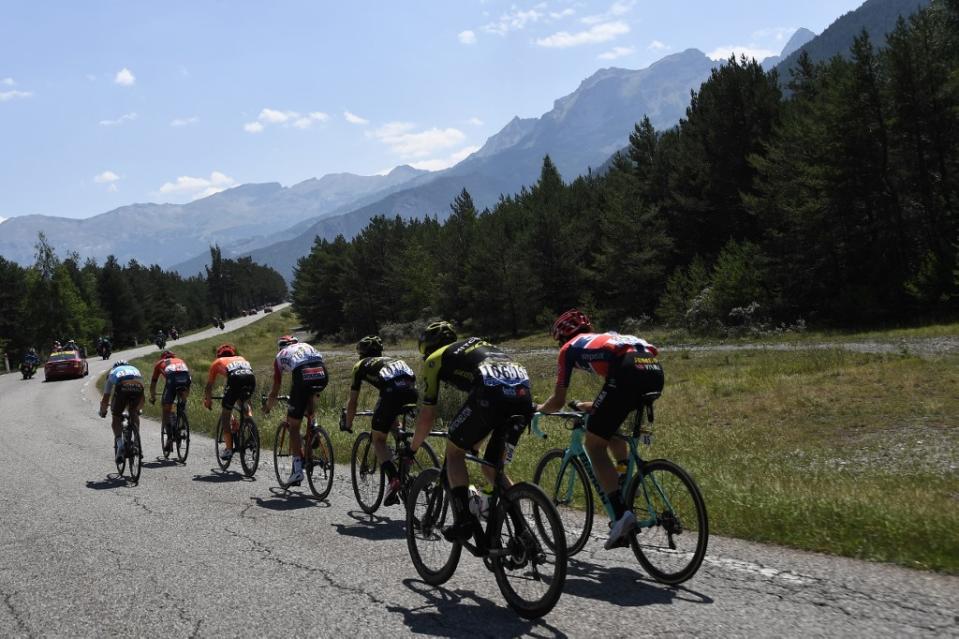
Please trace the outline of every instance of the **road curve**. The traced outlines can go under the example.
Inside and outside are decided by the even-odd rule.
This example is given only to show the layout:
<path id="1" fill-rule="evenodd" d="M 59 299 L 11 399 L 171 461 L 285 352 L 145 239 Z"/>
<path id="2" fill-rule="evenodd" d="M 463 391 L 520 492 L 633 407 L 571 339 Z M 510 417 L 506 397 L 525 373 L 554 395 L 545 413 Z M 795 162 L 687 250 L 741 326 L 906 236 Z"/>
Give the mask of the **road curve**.
<path id="1" fill-rule="evenodd" d="M 97 418 L 93 380 L 109 363 L 91 359 L 89 379 L 51 383 L 0 376 L 0 637 L 71 636 L 403 636 L 416 633 L 438 636 L 636 637 L 651 634 L 678 636 L 780 636 L 784 635 L 881 636 L 959 636 L 959 579 L 715 537 L 701 572 L 682 589 L 664 587 L 646 578 L 627 549 L 606 552 L 595 540 L 571 563 L 565 593 L 553 613 L 538 622 L 523 621 L 506 608 L 493 579 L 479 561 L 465 555 L 449 584 L 436 589 L 419 582 L 406 552 L 401 507 L 387 508 L 371 519 L 357 510 L 345 469 L 340 468 L 328 503 L 306 499 L 304 490 L 286 495 L 276 487 L 270 466 L 262 467 L 253 482 L 217 471 L 210 439 L 195 436 L 186 466 L 160 461 L 158 424 L 144 419 L 145 462 L 140 485 L 128 486 L 112 479 L 111 438 L 107 422 Z M 182 339 L 181 343 L 221 333 L 211 330 Z M 115 355 L 130 358 L 156 349 L 144 348 Z M 257 318 L 230 321 L 231 330 Z"/>

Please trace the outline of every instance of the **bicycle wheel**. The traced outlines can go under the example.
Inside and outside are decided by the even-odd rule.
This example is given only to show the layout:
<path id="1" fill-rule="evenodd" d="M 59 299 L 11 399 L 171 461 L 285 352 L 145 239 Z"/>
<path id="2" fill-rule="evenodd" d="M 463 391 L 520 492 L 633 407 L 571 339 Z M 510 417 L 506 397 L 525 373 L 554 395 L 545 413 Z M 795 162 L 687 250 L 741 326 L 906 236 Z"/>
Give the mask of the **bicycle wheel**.
<path id="1" fill-rule="evenodd" d="M 509 606 L 524 618 L 533 619 L 547 614 L 557 603 L 564 587 L 568 560 L 565 535 L 562 522 L 555 506 L 539 486 L 525 482 L 514 485 L 504 493 L 502 501 L 491 516 L 491 558 L 497 583 Z"/>
<path id="2" fill-rule="evenodd" d="M 329 435 L 322 427 L 318 426 L 313 432 L 308 431 L 305 447 L 306 460 L 304 464 L 304 469 L 311 491 L 316 499 L 325 499 L 331 491 L 335 467 L 333 445 Z"/>
<path id="3" fill-rule="evenodd" d="M 351 474 L 353 490 L 358 506 L 367 514 L 374 514 L 382 502 L 384 490 L 384 477 L 375 454 L 370 433 L 364 432 L 358 435 L 352 448 L 351 459 Z"/>
<path id="4" fill-rule="evenodd" d="M 440 468 L 440 463 L 438 457 L 428 442 L 424 441 L 418 450 L 410 465 L 406 469 L 406 475 L 401 492 L 402 501 L 405 509 L 407 505 L 410 488 L 417 477 L 424 471 L 430 468 Z"/>
<path id="5" fill-rule="evenodd" d="M 631 482 L 627 495 L 627 506 L 636 514 L 637 526 L 630 538 L 630 545 L 640 564 L 657 581 L 671 586 L 681 583 L 692 577 L 700 567 L 706 552 L 708 540 L 708 522 L 706 508 L 699 489 L 687 472 L 671 461 L 660 459 L 645 463 Z"/>
<path id="6" fill-rule="evenodd" d="M 188 418 L 185 412 L 181 412 L 178 416 L 175 435 L 176 437 L 175 441 L 178 460 L 185 465 L 189 452 L 190 440 L 190 430 Z"/>
<path id="7" fill-rule="evenodd" d="M 130 481 L 136 484 L 140 477 L 142 465 L 142 452 L 140 436 L 138 427 L 130 429 L 130 438 L 127 444 L 128 469 Z"/>
<path id="8" fill-rule="evenodd" d="M 241 424 L 241 439 L 242 445 L 240 451 L 241 463 L 245 476 L 249 477 L 253 477 L 258 467 L 260 448 L 260 444 L 258 430 L 254 421 L 251 417 L 245 417 Z"/>
<path id="9" fill-rule="evenodd" d="M 541 487 L 556 507 L 562 521 L 566 536 L 567 552 L 570 557 L 581 551 L 589 539 L 594 515 L 594 503 L 592 491 L 583 464 L 575 457 L 564 463 L 565 451 L 561 449 L 552 449 L 543 456 L 535 469 L 533 482 Z"/>
<path id="10" fill-rule="evenodd" d="M 448 542 L 442 535 L 443 528 L 451 524 L 453 520 L 452 506 L 442 484 L 439 467 L 422 471 L 411 486 L 407 510 L 406 527 L 407 543 L 411 558 L 419 576 L 428 584 L 438 586 L 448 581 L 455 571 L 462 551 L 461 544 Z"/>
<path id="11" fill-rule="evenodd" d="M 114 457 L 118 475 L 123 476 L 124 471 L 126 467 L 126 453 L 121 457 L 119 462 L 116 462 L 116 446 L 115 441 L 111 436 L 111 440 L 114 441 L 114 445 L 111 448 L 111 453 Z M 124 435 L 124 445 L 126 445 L 126 438 Z"/>
<path id="12" fill-rule="evenodd" d="M 225 449 L 222 418 L 218 422 L 217 431 L 215 441 L 215 458 L 220 469 L 224 471 L 228 469 L 231 463 L 232 458 L 224 460 L 221 455 Z"/>
<path id="13" fill-rule="evenodd" d="M 167 450 L 168 441 L 169 443 L 175 439 L 171 435 L 170 429 L 168 423 L 162 423 L 160 428 L 161 446 L 161 451 L 164 459 L 168 459 L 171 452 Z"/>
<path id="14" fill-rule="evenodd" d="M 288 424 L 283 419 L 277 427 L 274 443 L 273 452 L 273 457 L 275 473 L 278 484 L 284 489 L 289 487 L 287 480 L 292 472 L 292 456 L 290 448 Z"/>

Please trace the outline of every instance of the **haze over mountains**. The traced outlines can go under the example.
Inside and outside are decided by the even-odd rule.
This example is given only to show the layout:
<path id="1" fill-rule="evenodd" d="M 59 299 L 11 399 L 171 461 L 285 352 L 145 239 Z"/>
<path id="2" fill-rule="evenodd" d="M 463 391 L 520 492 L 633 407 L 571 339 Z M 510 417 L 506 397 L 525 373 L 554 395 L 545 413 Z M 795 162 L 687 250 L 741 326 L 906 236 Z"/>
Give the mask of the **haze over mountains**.
<path id="1" fill-rule="evenodd" d="M 465 187 L 480 209 L 494 204 L 501 195 L 514 193 L 537 180 L 543 157 L 549 154 L 567 181 L 599 167 L 624 146 L 635 123 L 647 114 L 658 130 L 674 126 L 685 113 L 691 91 L 697 89 L 717 63 L 698 50 L 691 49 L 668 56 L 642 70 L 603 68 L 582 82 L 574 92 L 555 101 L 553 108 L 539 118 L 515 118 L 488 140 L 483 147 L 453 167 L 440 172 L 426 172 L 403 166 L 384 176 L 359 176 L 345 173 L 329 175 L 284 188 L 276 183 L 243 185 L 188 204 L 134 204 L 83 220 L 45 216 L 21 216 L 0 223 L 0 255 L 24 264 L 32 262 L 36 233 L 42 230 L 60 254 L 72 251 L 101 261 L 111 253 L 123 262 L 133 258 L 143 263 L 156 263 L 188 275 L 202 270 L 208 259 L 208 245 L 218 242 L 226 256 L 249 255 L 291 277 L 297 259 L 309 252 L 315 237 L 353 236 L 375 215 L 446 218 L 451 200 Z M 764 68 L 776 68 L 785 82 L 801 48 L 817 60 L 846 53 L 854 37 L 865 28 L 879 44 L 900 15 L 909 15 L 930 0 L 868 0 L 862 7 L 841 17 L 820 36 L 801 28 L 790 39 L 780 55 L 762 61 Z"/>

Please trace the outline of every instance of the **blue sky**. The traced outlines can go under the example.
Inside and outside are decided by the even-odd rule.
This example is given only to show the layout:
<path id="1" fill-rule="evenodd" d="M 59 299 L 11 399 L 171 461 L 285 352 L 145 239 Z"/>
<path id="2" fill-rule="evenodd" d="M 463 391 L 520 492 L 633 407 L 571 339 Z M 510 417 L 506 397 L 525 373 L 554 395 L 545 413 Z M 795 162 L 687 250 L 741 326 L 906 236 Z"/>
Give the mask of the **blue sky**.
<path id="1" fill-rule="evenodd" d="M 838 16 L 859 6 L 860 0 L 753 1 L 735 0 L 538 1 L 438 0 L 319 2 L 167 1 L 160 3 L 92 0 L 88 2 L 8 2 L 0 5 L 0 218 L 32 213 L 84 218 L 129 203 L 151 201 L 185 202 L 239 183 L 276 181 L 286 185 L 331 172 L 378 173 L 404 163 L 431 169 L 446 167 L 476 148 L 515 116 L 539 116 L 597 69 L 610 66 L 641 68 L 670 53 L 696 47 L 717 58 L 734 49 L 761 57 L 780 50 L 794 29 L 803 26 L 819 33 Z"/>

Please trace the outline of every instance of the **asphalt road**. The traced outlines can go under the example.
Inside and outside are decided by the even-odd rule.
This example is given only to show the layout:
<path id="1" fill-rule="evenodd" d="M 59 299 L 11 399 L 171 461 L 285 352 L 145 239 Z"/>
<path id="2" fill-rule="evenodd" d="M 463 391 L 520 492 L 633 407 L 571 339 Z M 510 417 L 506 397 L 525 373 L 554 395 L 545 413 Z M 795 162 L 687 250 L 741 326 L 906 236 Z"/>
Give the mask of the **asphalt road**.
<path id="1" fill-rule="evenodd" d="M 109 363 L 90 359 L 91 377 L 81 380 L 46 383 L 5 374 L 0 381 L 0 637 L 67 636 L 405 636 L 416 632 L 437 636 L 638 637 L 648 635 L 691 636 L 959 636 L 959 579 L 951 577 L 713 537 L 702 571 L 682 588 L 672 589 L 653 582 L 643 573 L 627 548 L 606 552 L 596 539 L 571 564 L 564 594 L 553 613 L 538 622 L 523 621 L 506 607 L 492 577 L 477 559 L 464 555 L 456 575 L 441 589 L 419 582 L 406 550 L 401 506 L 392 507 L 371 518 L 357 511 L 346 470 L 340 468 L 328 503 L 307 499 L 308 490 L 279 491 L 270 466 L 262 466 L 253 482 L 217 469 L 211 441 L 195 435 L 186 466 L 160 461 L 158 424 L 144 420 L 145 463 L 140 484 L 132 487 L 114 479 L 109 425 L 97 417 L 94 379 Z M 114 355 L 128 357 L 156 350 L 147 348 Z M 228 323 L 231 330 L 252 320 L 246 318 Z M 219 334 L 212 330 L 180 341 Z"/>

